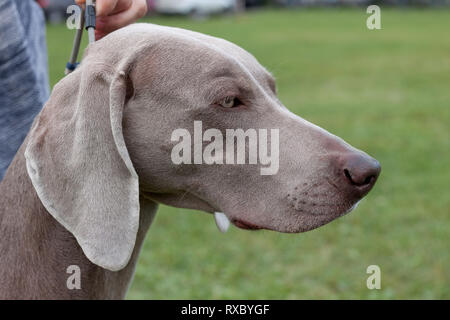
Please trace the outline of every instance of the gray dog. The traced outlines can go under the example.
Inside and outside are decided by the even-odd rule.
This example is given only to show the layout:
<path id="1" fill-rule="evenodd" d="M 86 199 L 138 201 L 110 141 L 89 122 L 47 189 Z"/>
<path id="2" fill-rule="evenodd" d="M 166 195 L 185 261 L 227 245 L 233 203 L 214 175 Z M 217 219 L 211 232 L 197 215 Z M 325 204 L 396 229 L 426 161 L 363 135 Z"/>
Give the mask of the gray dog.
<path id="1" fill-rule="evenodd" d="M 142 242 L 160 203 L 185 208 L 191 208 L 217 214 L 219 228 L 224 229 L 227 221 L 243 229 L 265 229 L 292 233 L 308 231 L 323 225 L 350 211 L 373 186 L 380 172 L 380 167 L 377 161 L 337 137 L 289 112 L 277 98 L 274 78 L 249 53 L 229 42 L 190 31 L 147 24 L 135 24 L 113 33 L 88 47 L 82 65 L 74 72 L 59 82 L 16 156 L 0 186 L 0 298 L 29 298 L 90 299 L 123 298 L 131 282 Z M 223 133 L 230 129 L 277 129 L 279 134 L 279 171 L 270 175 L 261 174 L 262 163 L 236 164 L 177 164 L 171 159 L 175 143 L 171 134 L 181 127 L 192 133 L 195 121 Z M 81 290 L 69 290 L 66 285 L 70 265 L 79 265 L 81 272 Z M 227 156 L 228 148 L 223 154 L 217 153 L 216 160 Z"/>

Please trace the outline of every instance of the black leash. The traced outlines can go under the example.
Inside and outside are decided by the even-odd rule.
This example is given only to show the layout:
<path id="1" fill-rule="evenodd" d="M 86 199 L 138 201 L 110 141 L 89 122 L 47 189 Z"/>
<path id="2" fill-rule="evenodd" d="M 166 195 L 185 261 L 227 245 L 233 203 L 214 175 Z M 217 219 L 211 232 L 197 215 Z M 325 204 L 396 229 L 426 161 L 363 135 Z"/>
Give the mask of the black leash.
<path id="1" fill-rule="evenodd" d="M 96 15 L 95 8 L 95 0 L 86 0 L 86 3 L 84 15 L 81 15 L 80 24 L 80 28 L 77 28 L 69 61 L 67 62 L 65 72 L 66 75 L 70 73 L 75 70 L 78 65 L 77 59 L 79 52 L 83 31 L 84 28 L 88 31 L 88 35 L 89 43 L 95 42 Z"/>

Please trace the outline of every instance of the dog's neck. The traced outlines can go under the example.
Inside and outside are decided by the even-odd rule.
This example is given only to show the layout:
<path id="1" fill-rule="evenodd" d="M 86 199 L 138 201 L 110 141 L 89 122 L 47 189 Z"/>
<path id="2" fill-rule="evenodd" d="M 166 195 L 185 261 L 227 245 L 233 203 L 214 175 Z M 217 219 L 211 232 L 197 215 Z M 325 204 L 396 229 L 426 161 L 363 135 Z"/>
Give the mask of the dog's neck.
<path id="1" fill-rule="evenodd" d="M 86 258 L 75 238 L 51 216 L 43 206 L 33 187 L 26 171 L 24 152 L 26 141 L 18 152 L 0 186 L 0 299 L 120 299 L 124 297 L 131 282 L 139 253 L 143 241 L 157 208 L 156 204 L 147 200 L 141 199 L 141 210 L 139 230 L 137 236 L 135 248 L 129 263 L 125 268 L 117 272 L 108 271 L 93 264 Z M 78 266 L 80 271 L 80 283 L 81 289 L 76 289 L 76 281 L 72 282 L 74 273 L 67 268 L 73 265 Z M 73 285 L 67 285 L 68 279 Z"/>

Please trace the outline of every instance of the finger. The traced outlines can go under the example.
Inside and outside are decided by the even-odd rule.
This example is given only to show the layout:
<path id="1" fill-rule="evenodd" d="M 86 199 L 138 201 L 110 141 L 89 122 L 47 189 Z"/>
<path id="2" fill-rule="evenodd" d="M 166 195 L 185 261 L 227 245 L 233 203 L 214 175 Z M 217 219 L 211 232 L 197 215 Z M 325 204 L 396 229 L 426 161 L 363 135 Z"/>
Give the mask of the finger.
<path id="1" fill-rule="evenodd" d="M 100 16 L 104 16 L 118 13 L 126 10 L 130 8 L 133 0 L 113 0 L 115 1 L 106 0 L 107 4 L 106 8 L 103 3 L 106 2 L 101 0 L 96 4 L 96 15 L 100 17 Z M 84 7 L 86 0 L 75 0 L 76 4 Z M 110 12 L 108 11 L 113 10 Z M 108 12 L 110 13 L 105 13 Z"/>
<path id="2" fill-rule="evenodd" d="M 146 0 L 136 0 L 132 2 L 132 6 L 127 10 L 114 15 L 99 18 L 97 21 L 97 29 L 99 34 L 103 33 L 105 34 L 109 33 L 134 22 L 145 15 L 147 11 Z"/>
<path id="3" fill-rule="evenodd" d="M 79 6 L 84 10 L 85 6 L 85 0 L 75 0 L 75 3 Z"/>
<path id="4" fill-rule="evenodd" d="M 107 16 L 113 12 L 119 0 L 97 0 L 96 3 L 96 15 L 99 17 Z"/>
<path id="5" fill-rule="evenodd" d="M 116 14 L 129 9 L 132 5 L 133 0 L 118 0 L 118 1 L 115 8 L 113 10 L 109 15 L 111 15 Z"/>

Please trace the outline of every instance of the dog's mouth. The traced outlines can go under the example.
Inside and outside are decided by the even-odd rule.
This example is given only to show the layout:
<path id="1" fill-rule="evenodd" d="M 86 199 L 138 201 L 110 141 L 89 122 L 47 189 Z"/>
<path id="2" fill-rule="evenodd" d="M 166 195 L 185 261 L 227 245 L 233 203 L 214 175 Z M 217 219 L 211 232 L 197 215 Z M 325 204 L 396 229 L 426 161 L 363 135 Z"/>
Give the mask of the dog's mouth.
<path id="1" fill-rule="evenodd" d="M 259 226 L 258 226 L 254 224 L 241 220 L 237 219 L 233 219 L 232 222 L 233 224 L 239 228 L 247 230 L 260 230 L 264 228 Z"/>
<path id="2" fill-rule="evenodd" d="M 219 212 L 215 212 L 214 215 L 215 221 L 218 228 L 221 232 L 226 232 L 228 229 L 230 225 L 230 219 L 223 213 Z M 232 223 L 237 227 L 241 229 L 250 230 L 256 230 L 265 229 L 262 227 L 249 222 L 239 219 L 231 219 L 231 223 Z"/>

